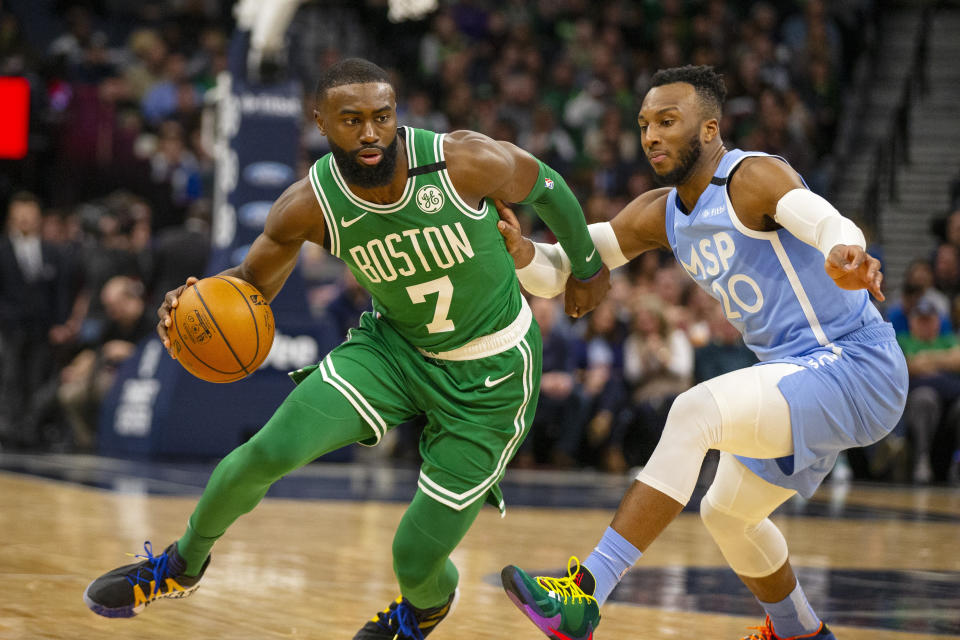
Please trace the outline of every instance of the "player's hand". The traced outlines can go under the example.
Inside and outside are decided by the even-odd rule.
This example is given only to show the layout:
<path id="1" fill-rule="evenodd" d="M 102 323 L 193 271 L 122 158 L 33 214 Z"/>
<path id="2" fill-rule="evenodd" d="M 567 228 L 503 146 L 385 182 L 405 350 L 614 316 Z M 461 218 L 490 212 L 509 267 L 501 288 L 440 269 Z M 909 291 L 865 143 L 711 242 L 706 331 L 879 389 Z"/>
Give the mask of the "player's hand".
<path id="1" fill-rule="evenodd" d="M 189 276 L 185 284 L 173 290 L 169 291 L 165 294 L 163 302 L 157 312 L 159 319 L 157 330 L 158 334 L 171 357 L 175 359 L 175 354 L 170 350 L 171 343 L 168 334 L 168 329 L 171 325 L 172 321 L 170 316 L 171 310 L 177 306 L 179 297 L 185 289 L 199 281 L 197 277 Z"/>
<path id="2" fill-rule="evenodd" d="M 567 280 L 565 292 L 565 312 L 572 317 L 578 318 L 593 310 L 600 302 L 610 288 L 610 273 L 607 265 L 602 265 L 601 269 L 593 276 L 585 280 L 580 280 L 571 274 Z"/>
<path id="3" fill-rule="evenodd" d="M 515 214 L 504 202 L 495 199 L 494 203 L 499 215 L 498 229 L 505 240 L 507 249 L 514 261 L 516 270 L 527 266 L 534 258 L 534 249 L 532 241 L 522 235 L 521 227 Z"/>
<path id="4" fill-rule="evenodd" d="M 825 262 L 825 270 L 838 287 L 849 290 L 867 289 L 879 301 L 886 300 L 881 288 L 883 278 L 880 262 L 859 246 L 838 244 L 832 248 Z"/>

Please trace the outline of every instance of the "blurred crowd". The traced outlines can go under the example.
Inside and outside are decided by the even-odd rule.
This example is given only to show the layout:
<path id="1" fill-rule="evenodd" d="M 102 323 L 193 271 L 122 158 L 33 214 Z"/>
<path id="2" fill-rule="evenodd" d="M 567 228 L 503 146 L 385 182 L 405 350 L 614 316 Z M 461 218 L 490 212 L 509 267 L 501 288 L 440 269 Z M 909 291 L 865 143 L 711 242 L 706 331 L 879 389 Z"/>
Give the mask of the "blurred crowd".
<path id="1" fill-rule="evenodd" d="M 162 293 L 204 271 L 208 253 L 214 159 L 209 138 L 208 93 L 225 64 L 233 22 L 229 3 L 215 0 L 43 0 L 15 2 L 0 0 L 0 74 L 27 77 L 31 93 L 30 153 L 21 161 L 0 160 L 0 199 L 6 219 L 0 250 L 0 447 L 92 450 L 95 445 L 98 406 L 117 366 L 152 329 Z M 303 79 L 305 122 L 309 123 L 314 76 L 325 64 L 353 54 L 370 58 L 394 73 L 401 123 L 441 131 L 468 128 L 517 143 L 561 172 L 579 197 L 589 222 L 606 220 L 653 184 L 635 122 L 640 98 L 657 68 L 708 63 L 723 72 L 730 92 L 721 128 L 727 146 L 767 151 L 786 157 L 816 192 L 830 193 L 832 153 L 844 99 L 842 89 L 864 44 L 862 26 L 875 12 L 873 0 L 770 0 L 762 3 L 727 0 L 613 0 L 600 4 L 582 0 L 449 0 L 424 21 L 393 24 L 386 19 L 386 0 L 305 2 L 290 27 L 290 58 L 284 72 Z M 615 273 L 610 298 L 585 319 L 571 323 L 556 300 L 531 300 L 545 339 L 545 365 L 537 423 L 516 464 L 561 467 L 591 466 L 617 472 L 642 463 L 653 449 L 673 397 L 696 382 L 755 362 L 717 305 L 693 285 L 668 254 L 654 252 Z M 946 478 L 952 457 L 941 460 L 936 452 L 956 448 L 954 370 L 944 354 L 926 387 L 918 384 L 908 416 L 883 449 L 850 455 L 859 476 L 924 481 Z M 892 314 L 914 352 L 911 369 L 930 374 L 933 349 L 913 325 L 933 299 L 941 319 L 935 351 L 960 354 L 952 328 L 958 326 L 960 211 L 943 223 L 943 244 L 929 260 L 918 261 Z M 308 247 L 301 262 L 313 314 L 341 334 L 369 301 L 344 270 Z M 328 148 L 314 127 L 304 126 L 300 174 Z M 548 241 L 550 233 L 529 211 L 520 211 L 527 234 Z M 399 442 L 396 456 L 412 455 L 409 443 Z"/>

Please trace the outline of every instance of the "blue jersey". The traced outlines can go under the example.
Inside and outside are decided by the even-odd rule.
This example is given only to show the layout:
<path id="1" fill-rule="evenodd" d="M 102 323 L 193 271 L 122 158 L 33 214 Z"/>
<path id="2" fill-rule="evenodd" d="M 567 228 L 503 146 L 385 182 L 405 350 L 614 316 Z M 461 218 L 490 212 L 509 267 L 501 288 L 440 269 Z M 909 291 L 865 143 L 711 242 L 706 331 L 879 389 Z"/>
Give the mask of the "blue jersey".
<path id="1" fill-rule="evenodd" d="M 674 188 L 669 194 L 666 207 L 666 230 L 671 248 L 682 266 L 707 293 L 721 302 L 727 318 L 742 334 L 745 343 L 762 362 L 800 355 L 824 347 L 833 347 L 833 342 L 861 328 L 884 322 L 865 290 L 851 291 L 840 289 L 825 272 L 823 256 L 819 250 L 803 242 L 784 229 L 773 231 L 754 231 L 743 225 L 733 208 L 727 189 L 728 178 L 745 157 L 768 155 L 763 153 L 731 150 L 722 157 L 714 178 L 690 212 L 685 212 Z"/>

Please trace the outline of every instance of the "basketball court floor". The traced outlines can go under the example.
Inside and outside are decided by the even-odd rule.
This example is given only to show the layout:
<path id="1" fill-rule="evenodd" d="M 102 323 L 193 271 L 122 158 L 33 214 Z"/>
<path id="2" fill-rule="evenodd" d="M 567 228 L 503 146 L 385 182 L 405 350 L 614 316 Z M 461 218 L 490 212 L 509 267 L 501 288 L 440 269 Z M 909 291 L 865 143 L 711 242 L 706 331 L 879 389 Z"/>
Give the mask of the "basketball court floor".
<path id="1" fill-rule="evenodd" d="M 157 602 L 133 620 L 108 620 L 88 612 L 81 599 L 89 580 L 130 560 L 126 553 L 141 553 L 148 538 L 157 552 L 180 534 L 212 467 L 208 464 L 146 463 L 87 456 L 0 454 L 0 639 L 218 639 L 245 640 L 300 639 L 350 640 L 358 628 L 397 595 L 390 554 L 393 531 L 416 485 L 416 471 L 367 464 L 315 463 L 278 482 L 257 509 L 240 519 L 214 549 L 214 559 L 197 593 L 187 600 Z M 907 640 L 960 638 L 960 490 L 828 483 L 810 500 L 790 500 L 774 517 L 790 543 L 793 561 L 813 605 L 842 640 Z M 563 473 L 510 470 L 503 485 L 508 507 L 505 520 L 492 508 L 484 510 L 453 558 L 461 571 L 461 598 L 459 608 L 430 636 L 430 640 L 536 640 L 543 637 L 509 602 L 498 585 L 501 566 L 512 562 L 539 573 L 561 574 L 569 555 L 587 556 L 608 522 L 629 479 L 585 472 Z M 761 620 L 760 608 L 726 565 L 693 509 L 688 508 L 638 563 L 606 604 L 596 640 L 678 638 L 737 640 Z"/>

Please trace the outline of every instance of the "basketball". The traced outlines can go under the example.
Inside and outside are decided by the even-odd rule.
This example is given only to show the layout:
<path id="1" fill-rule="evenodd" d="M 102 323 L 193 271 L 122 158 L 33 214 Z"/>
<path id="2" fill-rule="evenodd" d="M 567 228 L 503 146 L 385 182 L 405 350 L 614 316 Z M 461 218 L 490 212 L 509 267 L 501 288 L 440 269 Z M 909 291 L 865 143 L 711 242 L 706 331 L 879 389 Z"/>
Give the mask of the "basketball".
<path id="1" fill-rule="evenodd" d="M 239 380 L 253 373 L 263 362 L 269 353 L 274 337 L 274 317 L 268 302 L 254 286 L 238 278 L 227 276 L 213 276 L 200 280 L 184 290 L 171 314 L 171 325 L 168 331 L 172 352 L 183 367 L 196 377 L 213 383 L 225 383 Z"/>

